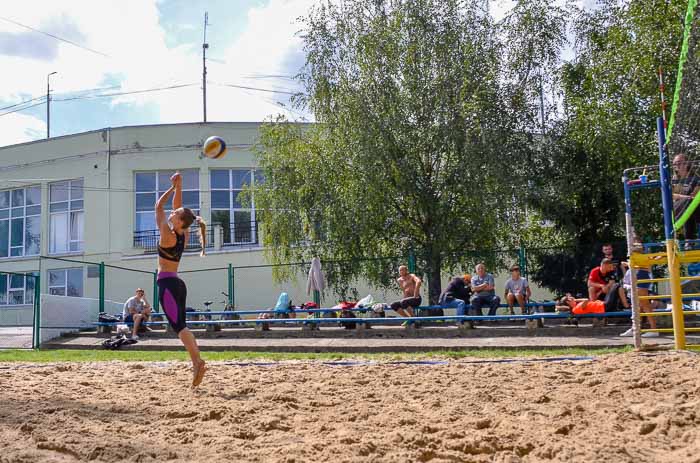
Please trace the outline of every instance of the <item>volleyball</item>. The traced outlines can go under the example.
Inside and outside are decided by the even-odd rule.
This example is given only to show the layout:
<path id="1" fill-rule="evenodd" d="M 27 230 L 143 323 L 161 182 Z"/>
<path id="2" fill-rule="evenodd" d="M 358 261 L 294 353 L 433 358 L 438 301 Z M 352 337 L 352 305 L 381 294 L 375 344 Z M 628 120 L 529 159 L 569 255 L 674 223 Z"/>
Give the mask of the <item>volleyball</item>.
<path id="1" fill-rule="evenodd" d="M 224 156 L 227 150 L 225 141 L 221 137 L 215 136 L 211 136 L 205 140 L 202 146 L 202 154 L 206 157 L 213 159 L 218 159 Z"/>

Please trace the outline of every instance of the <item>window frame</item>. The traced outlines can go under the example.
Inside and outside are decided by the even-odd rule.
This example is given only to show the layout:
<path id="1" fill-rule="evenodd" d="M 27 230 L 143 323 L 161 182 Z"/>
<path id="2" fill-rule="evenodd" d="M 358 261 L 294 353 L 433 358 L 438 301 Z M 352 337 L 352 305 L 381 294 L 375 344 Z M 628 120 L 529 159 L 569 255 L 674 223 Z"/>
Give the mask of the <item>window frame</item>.
<path id="1" fill-rule="evenodd" d="M 19 188 L 0 190 L 0 194 L 7 193 L 8 196 L 7 207 L 0 208 L 0 223 L 6 223 L 7 229 L 7 256 L 0 256 L 0 259 L 9 259 L 40 255 L 41 251 L 41 243 L 42 189 L 41 185 L 29 185 Z M 39 217 L 38 234 L 38 239 L 36 252 L 28 253 L 27 226 L 28 219 Z M 13 245 L 13 230 L 14 226 L 13 222 L 20 219 L 22 220 L 21 241 L 21 245 Z M 27 205 L 29 194 L 29 190 L 38 190 L 38 203 Z M 15 192 L 22 191 L 22 206 L 13 206 Z M 28 208 L 36 208 L 37 212 L 28 213 Z M 0 236 L 0 242 L 4 238 Z"/>
<path id="2" fill-rule="evenodd" d="M 49 236 L 48 251 L 50 255 L 57 255 L 79 253 L 84 251 L 85 202 L 84 189 L 84 178 L 76 178 L 48 183 L 48 218 Z M 53 224 L 54 218 L 61 215 L 66 215 L 65 236 L 65 242 L 60 244 L 65 244 L 66 249 L 60 251 L 53 248 L 55 233 L 55 229 Z M 52 187 L 63 183 L 67 184 L 67 198 L 64 200 L 52 201 Z M 84 239 L 73 239 L 73 233 L 72 218 L 73 214 L 81 214 L 82 218 L 81 222 L 78 226 L 83 228 L 79 231 L 78 236 Z M 52 211 L 52 206 L 61 204 L 66 203 L 66 209 L 62 210 Z M 74 183 L 81 183 L 79 197 L 74 197 L 74 190 L 79 189 L 74 187 Z M 81 203 L 81 208 L 73 208 L 73 203 Z"/>
<path id="3" fill-rule="evenodd" d="M 25 306 L 34 304 L 34 286 L 29 287 L 28 282 L 36 281 L 35 277 L 37 276 L 37 272 L 27 273 L 28 274 L 16 273 L 0 273 L 0 279 L 5 279 L 5 288 L 3 293 L 0 293 L 0 308 L 8 308 Z M 11 292 L 15 293 L 21 291 L 22 293 L 22 303 L 16 304 L 10 303 L 11 299 L 10 294 Z M 22 287 L 12 286 L 12 277 L 19 277 L 23 279 Z M 2 302 L 2 296 L 4 296 L 4 302 Z"/>
<path id="4" fill-rule="evenodd" d="M 47 270 L 47 291 L 49 295 L 54 295 L 68 297 L 84 297 L 85 281 L 85 275 L 83 271 L 83 267 L 71 267 L 67 268 L 59 268 Z M 81 294 L 77 296 L 73 295 L 68 295 L 69 279 L 69 271 L 80 271 L 81 287 L 80 285 Z M 51 285 L 51 272 L 62 272 L 63 276 L 63 285 Z M 56 289 L 61 289 L 64 294 L 55 294 L 51 292 Z"/>
<path id="5" fill-rule="evenodd" d="M 161 174 L 172 174 L 178 171 L 182 174 L 185 172 L 193 172 L 197 183 L 196 189 L 183 187 L 182 192 L 184 197 L 185 193 L 197 192 L 197 207 L 192 209 L 196 215 L 200 215 L 201 207 L 201 188 L 198 168 L 188 168 L 186 169 L 174 169 L 135 171 L 133 173 L 134 188 L 133 201 L 134 214 L 133 233 L 139 233 L 153 231 L 157 231 L 157 227 L 142 229 L 138 228 L 139 220 L 139 215 L 149 214 L 155 218 L 155 204 L 160 195 L 170 187 L 169 182 L 166 188 L 162 188 L 159 184 Z M 137 184 L 136 177 L 141 174 L 155 174 L 155 179 L 154 190 L 139 190 Z M 152 208 L 148 210 L 138 210 L 137 199 L 139 194 L 154 194 L 155 198 L 152 204 Z M 188 207 L 185 202 L 183 197 L 183 203 L 184 207 Z"/>
<path id="6" fill-rule="evenodd" d="M 249 176 L 247 185 L 254 187 L 259 180 L 259 170 L 251 167 L 252 168 L 233 168 L 209 169 L 210 203 L 210 209 L 212 226 L 219 223 L 224 229 L 223 245 L 228 246 L 251 244 L 258 244 L 257 231 L 255 201 L 254 192 L 251 198 L 251 203 L 250 207 L 235 207 L 238 194 L 242 192 L 245 188 L 234 188 L 234 172 L 238 172 L 247 171 Z M 250 236 L 250 240 L 236 240 L 235 218 L 236 212 L 250 214 L 249 230 Z M 214 187 L 213 182 L 213 172 L 220 172 L 225 170 L 228 174 L 228 188 Z M 214 206 L 213 193 L 227 190 L 228 194 L 228 209 Z M 217 211 L 225 211 L 229 213 L 229 224 L 222 224 L 214 221 L 214 213 Z"/>

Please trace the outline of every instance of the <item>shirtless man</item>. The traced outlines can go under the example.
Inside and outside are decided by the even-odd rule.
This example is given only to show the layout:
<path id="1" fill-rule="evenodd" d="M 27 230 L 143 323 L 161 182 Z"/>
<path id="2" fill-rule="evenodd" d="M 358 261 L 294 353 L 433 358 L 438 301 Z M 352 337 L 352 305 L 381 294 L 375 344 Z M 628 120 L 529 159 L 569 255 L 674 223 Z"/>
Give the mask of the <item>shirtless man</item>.
<path id="1" fill-rule="evenodd" d="M 407 267 L 403 265 L 399 267 L 399 272 L 400 276 L 397 281 L 403 292 L 403 299 L 392 303 L 390 308 L 403 317 L 415 317 L 414 308 L 420 306 L 422 299 L 420 295 L 420 288 L 422 283 L 421 279 L 414 274 L 410 274 Z"/>

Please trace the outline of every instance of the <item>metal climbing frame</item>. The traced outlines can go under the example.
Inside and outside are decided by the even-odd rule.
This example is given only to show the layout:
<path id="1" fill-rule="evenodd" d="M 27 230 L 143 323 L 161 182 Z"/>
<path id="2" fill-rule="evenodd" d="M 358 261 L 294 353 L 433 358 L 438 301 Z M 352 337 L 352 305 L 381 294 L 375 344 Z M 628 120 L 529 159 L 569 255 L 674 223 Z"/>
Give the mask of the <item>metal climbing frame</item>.
<path id="1" fill-rule="evenodd" d="M 625 203 L 626 232 L 630 262 L 631 271 L 634 345 L 637 349 L 641 348 L 641 334 L 645 332 L 673 332 L 676 349 L 681 350 L 688 347 L 685 336 L 686 332 L 700 331 L 700 328 L 685 328 L 685 316 L 700 314 L 700 311 L 684 311 L 683 300 L 700 299 L 700 293 L 683 294 L 681 281 L 700 280 L 699 276 L 681 276 L 681 264 L 691 264 L 700 262 L 700 250 L 685 250 L 687 243 L 678 240 L 675 235 L 673 217 L 672 181 L 669 158 L 665 142 L 665 130 L 663 118 L 658 118 L 657 123 L 659 154 L 659 165 L 626 169 L 623 174 Z M 660 188 L 663 210 L 665 241 L 661 243 L 641 243 L 637 241 L 632 218 L 632 191 L 647 188 Z M 671 312 L 658 312 L 640 313 L 640 303 L 641 299 L 671 300 L 672 308 Z M 641 317 L 672 316 L 673 328 L 641 329 Z M 638 296 L 638 287 L 639 283 L 667 283 L 669 289 L 668 294 L 649 296 Z M 649 269 L 653 266 L 666 266 L 668 276 L 660 278 L 637 279 L 637 269 Z M 662 247 L 666 250 L 654 252 L 654 248 Z"/>

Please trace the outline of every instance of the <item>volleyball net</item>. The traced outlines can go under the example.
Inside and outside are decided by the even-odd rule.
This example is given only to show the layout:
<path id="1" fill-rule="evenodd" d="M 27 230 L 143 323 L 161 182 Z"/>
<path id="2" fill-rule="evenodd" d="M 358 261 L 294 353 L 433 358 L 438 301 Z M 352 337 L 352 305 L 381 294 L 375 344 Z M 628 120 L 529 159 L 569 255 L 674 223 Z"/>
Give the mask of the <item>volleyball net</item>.
<path id="1" fill-rule="evenodd" d="M 684 154 L 688 161 L 674 161 L 674 210 L 674 230 L 679 231 L 687 224 L 696 228 L 700 222 L 700 162 L 700 20 L 698 12 L 698 0 L 689 0 L 684 26 L 684 31 L 676 83 L 666 135 L 666 145 L 671 159 Z"/>

